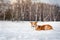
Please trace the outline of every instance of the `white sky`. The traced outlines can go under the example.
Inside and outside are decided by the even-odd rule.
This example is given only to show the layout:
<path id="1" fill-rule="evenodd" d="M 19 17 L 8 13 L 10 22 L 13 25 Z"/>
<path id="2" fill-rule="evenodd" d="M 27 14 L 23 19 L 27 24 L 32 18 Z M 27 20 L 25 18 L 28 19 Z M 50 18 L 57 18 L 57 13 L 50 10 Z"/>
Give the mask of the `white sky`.
<path id="1" fill-rule="evenodd" d="M 12 4 L 13 3 L 17 1 L 16 0 L 10 0 Z"/>
<path id="2" fill-rule="evenodd" d="M 39 2 L 47 3 L 54 4 L 59 4 L 60 6 L 60 0 L 34 0 L 32 1 Z"/>
<path id="3" fill-rule="evenodd" d="M 39 2 L 48 3 L 52 4 L 56 4 L 60 5 L 60 0 L 34 0 L 32 1 Z M 12 2 L 10 3 L 13 3 L 17 1 L 15 0 L 9 0 Z M 8 1 L 10 1 L 8 0 L 6 0 Z"/>

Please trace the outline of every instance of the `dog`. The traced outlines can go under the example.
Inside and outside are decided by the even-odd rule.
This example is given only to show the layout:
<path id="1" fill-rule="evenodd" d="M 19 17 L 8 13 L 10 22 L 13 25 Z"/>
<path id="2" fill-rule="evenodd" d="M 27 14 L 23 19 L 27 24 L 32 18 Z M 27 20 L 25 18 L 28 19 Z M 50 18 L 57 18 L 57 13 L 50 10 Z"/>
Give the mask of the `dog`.
<path id="1" fill-rule="evenodd" d="M 43 30 L 52 30 L 53 29 L 51 25 L 47 24 L 43 25 L 37 25 L 37 22 L 30 22 L 32 27 L 36 28 L 34 29 L 38 31 Z"/>

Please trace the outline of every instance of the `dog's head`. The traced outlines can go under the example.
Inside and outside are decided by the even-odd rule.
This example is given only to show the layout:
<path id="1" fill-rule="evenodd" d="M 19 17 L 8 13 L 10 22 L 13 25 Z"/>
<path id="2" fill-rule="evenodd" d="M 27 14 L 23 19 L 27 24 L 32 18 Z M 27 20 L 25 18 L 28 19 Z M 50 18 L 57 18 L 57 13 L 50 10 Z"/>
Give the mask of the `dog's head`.
<path id="1" fill-rule="evenodd" d="M 30 22 L 32 27 L 33 27 L 37 26 L 37 22 Z"/>

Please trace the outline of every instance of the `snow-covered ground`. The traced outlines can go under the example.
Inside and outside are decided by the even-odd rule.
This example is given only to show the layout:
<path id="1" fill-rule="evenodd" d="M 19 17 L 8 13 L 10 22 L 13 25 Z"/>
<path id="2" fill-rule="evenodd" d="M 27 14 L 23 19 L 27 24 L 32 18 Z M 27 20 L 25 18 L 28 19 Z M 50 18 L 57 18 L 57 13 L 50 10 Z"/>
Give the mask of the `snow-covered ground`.
<path id="1" fill-rule="evenodd" d="M 49 24 L 52 26 L 53 26 L 54 30 L 49 30 L 51 31 L 47 30 L 49 31 L 37 31 L 32 28 L 29 22 L 19 22 L 21 21 L 17 22 L 5 21 L 0 21 L 0 40 L 60 40 L 60 22 L 38 22 L 38 25 Z"/>

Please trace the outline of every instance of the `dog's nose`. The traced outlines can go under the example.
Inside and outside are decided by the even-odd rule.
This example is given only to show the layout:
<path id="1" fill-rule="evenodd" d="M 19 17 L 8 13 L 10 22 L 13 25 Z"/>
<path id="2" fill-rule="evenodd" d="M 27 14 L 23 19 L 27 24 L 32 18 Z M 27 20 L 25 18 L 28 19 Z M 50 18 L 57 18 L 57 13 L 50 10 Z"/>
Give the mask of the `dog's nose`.
<path id="1" fill-rule="evenodd" d="M 32 27 L 34 27 L 33 25 Z"/>

